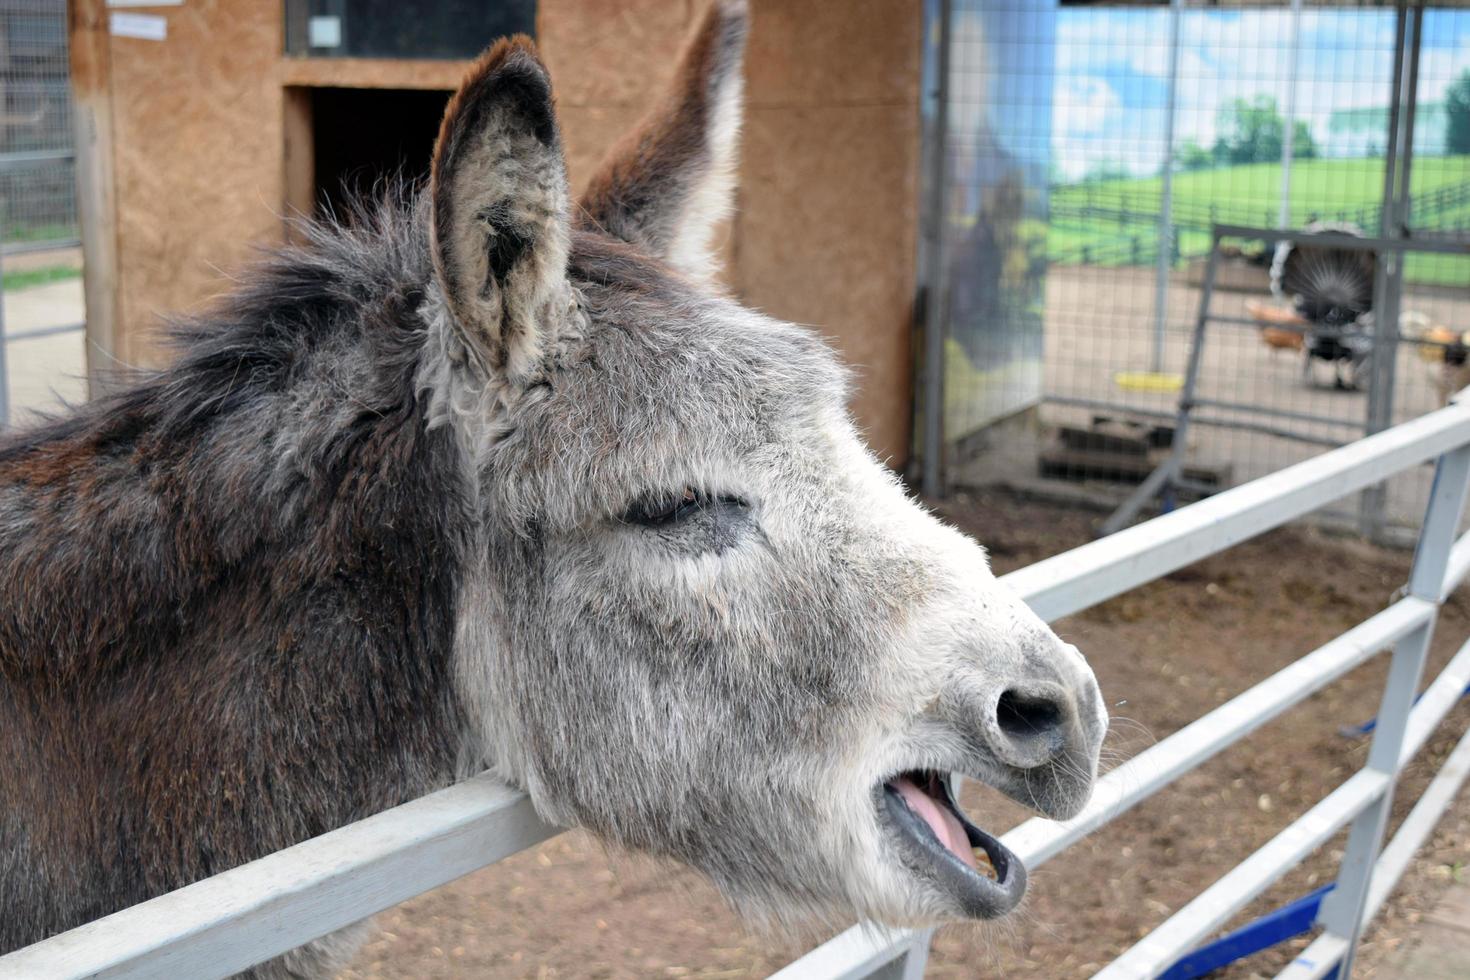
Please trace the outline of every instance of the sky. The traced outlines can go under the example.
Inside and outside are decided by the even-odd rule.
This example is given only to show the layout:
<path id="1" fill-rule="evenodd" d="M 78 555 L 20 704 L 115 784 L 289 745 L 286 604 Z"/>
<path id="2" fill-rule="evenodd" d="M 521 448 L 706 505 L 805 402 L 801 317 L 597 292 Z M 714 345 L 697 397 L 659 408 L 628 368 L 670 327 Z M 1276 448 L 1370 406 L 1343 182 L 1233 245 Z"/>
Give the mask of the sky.
<path id="1" fill-rule="evenodd" d="M 1057 12 L 1050 136 L 1052 167 L 1067 179 L 1076 179 L 1105 162 L 1137 173 L 1157 173 L 1162 159 L 1170 60 L 1168 9 L 1067 8 Z M 1288 9 L 1188 10 L 1182 15 L 1175 145 L 1191 139 L 1208 148 L 1215 141 L 1218 107 L 1234 98 L 1270 94 L 1284 111 L 1292 88 L 1292 15 Z M 1392 78 L 1394 19 L 1392 9 L 1303 10 L 1296 47 L 1295 118 L 1309 123 L 1319 144 L 1328 139 L 1328 118 L 1335 109 L 1385 107 Z M 1421 104 L 1439 102 L 1455 77 L 1470 67 L 1470 10 L 1431 10 L 1426 14 L 1419 97 Z"/>

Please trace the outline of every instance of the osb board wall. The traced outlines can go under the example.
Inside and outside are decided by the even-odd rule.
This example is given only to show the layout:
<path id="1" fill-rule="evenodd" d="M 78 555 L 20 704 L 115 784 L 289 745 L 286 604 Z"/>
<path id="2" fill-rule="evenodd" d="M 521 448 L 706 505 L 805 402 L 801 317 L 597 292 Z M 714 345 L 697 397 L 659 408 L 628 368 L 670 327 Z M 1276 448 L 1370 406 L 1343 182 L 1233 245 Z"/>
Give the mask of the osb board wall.
<path id="1" fill-rule="evenodd" d="M 281 86 L 277 77 L 282 42 L 279 7 L 254 0 L 190 0 L 180 7 L 158 9 L 168 20 L 168 33 L 165 41 L 110 37 L 117 219 L 118 331 L 116 357 L 127 363 L 155 363 L 162 357 L 157 340 L 158 314 L 195 307 L 230 286 L 227 275 L 250 258 L 253 244 L 278 240 L 281 233 Z"/>
<path id="2" fill-rule="evenodd" d="M 743 148 L 741 208 L 735 233 L 736 289 L 748 303 L 789 320 L 813 325 L 831 338 L 857 375 L 856 419 L 879 454 L 897 465 L 906 460 L 910 436 L 912 377 L 911 330 L 918 210 L 921 4 L 902 0 L 849 0 L 840 4 L 805 0 L 754 0 L 748 57 L 749 105 Z"/>
<path id="3" fill-rule="evenodd" d="M 897 462 L 907 457 L 911 395 L 910 333 L 916 235 L 921 14 L 919 0 L 851 0 L 840 4 L 787 0 L 753 0 L 740 211 L 726 237 L 729 282 L 745 301 L 776 316 L 813 325 L 831 339 L 858 375 L 854 414 L 879 453 Z M 157 342 L 159 314 L 196 308 L 230 287 L 229 273 L 251 259 L 255 247 L 282 239 L 284 92 L 289 85 L 450 89 L 467 65 L 451 62 L 341 61 L 284 58 L 280 5 L 252 0 L 187 0 L 179 7 L 153 8 L 169 22 L 166 41 L 109 37 L 117 211 L 117 356 L 128 363 L 155 363 L 165 355 Z M 671 72 L 681 44 L 703 9 L 703 0 L 541 0 L 537 38 L 555 80 L 573 184 L 583 183 L 605 147 L 655 102 Z"/>

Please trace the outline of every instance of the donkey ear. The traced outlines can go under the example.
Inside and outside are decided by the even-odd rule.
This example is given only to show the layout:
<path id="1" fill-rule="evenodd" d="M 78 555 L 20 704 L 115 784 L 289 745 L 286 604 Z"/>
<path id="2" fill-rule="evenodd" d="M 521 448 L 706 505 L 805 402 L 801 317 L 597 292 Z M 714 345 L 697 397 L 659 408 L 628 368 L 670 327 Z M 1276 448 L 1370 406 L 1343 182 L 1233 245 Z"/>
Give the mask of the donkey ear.
<path id="1" fill-rule="evenodd" d="M 495 43 L 476 63 L 448 105 L 435 146 L 431 172 L 431 248 L 435 272 L 450 312 L 492 369 L 522 380 L 535 369 L 548 334 L 556 329 L 564 299 L 569 236 L 569 192 L 549 76 L 528 37 L 520 36 Z"/>
<path id="2" fill-rule="evenodd" d="M 597 170 L 581 200 L 581 221 L 646 249 L 698 280 L 708 280 L 716 269 L 716 258 L 710 249 L 713 231 L 731 209 L 737 160 L 737 140 L 742 117 L 743 85 L 742 65 L 747 29 L 746 0 L 715 0 L 682 57 L 672 90 L 659 107 L 616 145 Z"/>

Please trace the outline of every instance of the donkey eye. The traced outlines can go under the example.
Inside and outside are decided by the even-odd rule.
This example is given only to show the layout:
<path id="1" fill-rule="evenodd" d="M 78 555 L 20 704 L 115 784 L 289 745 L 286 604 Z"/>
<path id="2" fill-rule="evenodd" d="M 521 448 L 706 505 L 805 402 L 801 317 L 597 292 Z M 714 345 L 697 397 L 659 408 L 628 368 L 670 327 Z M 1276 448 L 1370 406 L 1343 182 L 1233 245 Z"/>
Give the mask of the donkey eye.
<path id="1" fill-rule="evenodd" d="M 694 514 L 703 508 L 707 502 L 706 496 L 693 488 L 686 486 L 676 493 L 651 496 L 637 502 L 622 517 L 624 523 L 637 524 L 652 527 L 660 527 L 676 523 Z"/>
<path id="2" fill-rule="evenodd" d="M 660 494 L 644 498 L 631 506 L 620 519 L 623 523 L 658 528 L 676 525 L 698 515 L 713 506 L 746 509 L 749 505 L 741 498 L 725 495 L 710 495 L 688 485 L 674 493 Z"/>

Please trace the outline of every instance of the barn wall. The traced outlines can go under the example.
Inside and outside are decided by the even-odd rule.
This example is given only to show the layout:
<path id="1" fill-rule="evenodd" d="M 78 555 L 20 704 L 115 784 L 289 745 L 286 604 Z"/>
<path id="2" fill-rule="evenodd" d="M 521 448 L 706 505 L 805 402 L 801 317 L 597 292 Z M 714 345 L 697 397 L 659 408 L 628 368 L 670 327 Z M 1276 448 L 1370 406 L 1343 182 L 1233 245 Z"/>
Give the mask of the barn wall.
<path id="1" fill-rule="evenodd" d="M 880 454 L 899 462 L 907 456 L 911 399 L 910 310 L 914 286 L 921 20 L 918 0 L 858 0 L 842 4 L 754 0 L 740 212 L 726 236 L 730 283 L 746 301 L 774 315 L 814 325 L 831 339 L 858 373 L 855 413 Z M 285 58 L 280 6 L 252 0 L 191 0 L 180 7 L 151 8 L 168 19 L 168 36 L 163 42 L 107 36 L 116 212 L 115 357 L 127 363 L 156 363 L 165 355 L 158 343 L 158 315 L 197 307 L 229 288 L 228 272 L 249 260 L 255 247 L 283 239 L 289 168 L 286 132 L 301 132 L 290 93 L 293 86 L 453 88 L 465 63 Z M 605 147 L 652 105 L 703 5 L 697 0 L 541 0 L 537 38 L 555 80 L 573 184 L 581 186 Z"/>

